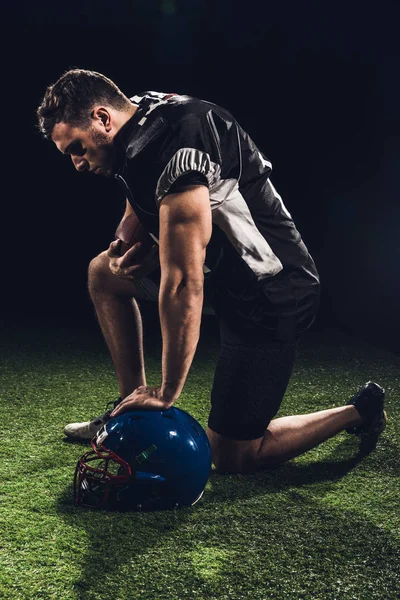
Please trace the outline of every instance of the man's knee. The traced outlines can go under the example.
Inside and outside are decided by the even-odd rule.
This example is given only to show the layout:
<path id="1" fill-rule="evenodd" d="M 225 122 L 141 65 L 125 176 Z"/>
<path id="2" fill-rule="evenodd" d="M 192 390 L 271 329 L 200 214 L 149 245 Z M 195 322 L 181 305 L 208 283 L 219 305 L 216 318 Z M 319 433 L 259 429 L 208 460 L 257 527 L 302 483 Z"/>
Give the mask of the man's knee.
<path id="1" fill-rule="evenodd" d="M 109 260 L 104 251 L 102 253 L 97 256 L 90 261 L 88 268 L 88 285 L 90 294 L 107 289 L 110 278 L 112 274 L 109 268 Z"/>
<path id="2" fill-rule="evenodd" d="M 105 251 L 90 261 L 88 269 L 88 285 L 90 296 L 94 302 L 104 294 L 122 297 L 132 298 L 136 300 L 152 300 L 158 296 L 158 289 L 154 283 L 150 292 L 141 280 L 136 280 L 120 277 L 112 273 L 109 266 L 109 259 Z M 146 285 L 151 286 L 151 282 Z"/>
<path id="3" fill-rule="evenodd" d="M 212 461 L 217 472 L 223 473 L 242 474 L 254 472 L 260 469 L 258 457 L 258 451 L 261 443 L 261 439 L 249 440 L 236 440 L 225 437 L 215 432 L 208 427 L 206 431 L 211 446 L 212 454 Z"/>

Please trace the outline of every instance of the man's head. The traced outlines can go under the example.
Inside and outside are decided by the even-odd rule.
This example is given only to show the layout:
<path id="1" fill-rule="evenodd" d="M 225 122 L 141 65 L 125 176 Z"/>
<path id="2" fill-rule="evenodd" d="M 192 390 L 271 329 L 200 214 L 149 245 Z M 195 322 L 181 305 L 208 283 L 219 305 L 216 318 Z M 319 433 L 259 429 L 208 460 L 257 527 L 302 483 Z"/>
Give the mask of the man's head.
<path id="1" fill-rule="evenodd" d="M 119 130 L 132 115 L 136 109 L 129 100 L 113 82 L 102 74 L 92 71 L 80 69 L 72 69 L 63 74 L 54 84 L 49 85 L 42 101 L 37 110 L 38 124 L 40 130 L 47 139 L 51 139 L 62 153 L 70 155 L 75 168 L 79 171 L 87 170 L 107 176 L 112 174 L 115 150 L 113 146 L 114 137 Z"/>

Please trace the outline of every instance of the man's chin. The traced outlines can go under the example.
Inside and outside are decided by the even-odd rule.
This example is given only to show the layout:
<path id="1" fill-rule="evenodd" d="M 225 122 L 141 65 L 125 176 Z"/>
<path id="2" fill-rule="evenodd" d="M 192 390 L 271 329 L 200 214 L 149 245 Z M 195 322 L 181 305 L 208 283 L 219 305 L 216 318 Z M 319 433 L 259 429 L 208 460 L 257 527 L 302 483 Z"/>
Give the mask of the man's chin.
<path id="1" fill-rule="evenodd" d="M 100 167 L 95 169 L 94 169 L 93 173 L 98 176 L 109 177 L 113 176 L 112 175 L 112 169 L 110 168 Z"/>

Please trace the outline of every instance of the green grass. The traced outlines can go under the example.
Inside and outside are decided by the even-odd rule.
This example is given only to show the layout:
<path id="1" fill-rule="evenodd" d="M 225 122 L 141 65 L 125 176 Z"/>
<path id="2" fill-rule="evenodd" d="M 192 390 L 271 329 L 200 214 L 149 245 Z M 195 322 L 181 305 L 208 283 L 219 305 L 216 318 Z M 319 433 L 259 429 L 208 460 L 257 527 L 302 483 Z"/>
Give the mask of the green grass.
<path id="1" fill-rule="evenodd" d="M 399 452 L 400 430 L 398 421 L 400 357 L 343 334 L 310 332 L 303 342 L 279 416 L 306 413 L 343 404 L 369 378 L 386 386 L 389 424 L 373 453 L 360 455 L 357 438 L 343 433 L 275 470 L 253 475 L 220 475 L 212 473 L 202 500 L 193 508 L 161 513 L 113 513 L 75 508 L 72 503 L 72 481 L 75 464 L 87 446 L 65 442 L 62 432 L 65 423 L 101 414 L 105 403 L 119 395 L 113 369 L 100 334 L 55 322 L 49 325 L 3 325 L 1 333 L 0 524 L 0 595 L 1 599 L 114 600 L 270 599 L 358 600 L 399 598 L 400 518 Z M 206 426 L 213 369 L 218 348 L 216 338 L 212 336 L 202 336 L 189 378 L 177 405 L 191 413 Z M 149 384 L 159 384 L 160 347 L 156 337 L 149 336 L 145 350 Z"/>

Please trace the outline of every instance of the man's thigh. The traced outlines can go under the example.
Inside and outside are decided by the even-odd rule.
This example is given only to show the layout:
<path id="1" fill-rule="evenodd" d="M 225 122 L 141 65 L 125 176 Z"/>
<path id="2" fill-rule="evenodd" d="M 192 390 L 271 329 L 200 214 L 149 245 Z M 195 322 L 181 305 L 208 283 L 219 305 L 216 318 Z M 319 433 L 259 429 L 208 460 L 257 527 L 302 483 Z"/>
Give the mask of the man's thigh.
<path id="1" fill-rule="evenodd" d="M 215 370 L 211 394 L 211 409 L 208 424 L 213 431 L 227 438 L 235 440 L 249 440 L 261 438 L 271 419 L 278 413 L 292 373 L 299 341 L 285 342 L 274 341 L 254 346 L 236 343 L 228 343 L 222 340 L 219 354 Z"/>
<path id="2" fill-rule="evenodd" d="M 221 346 L 215 370 L 211 394 L 211 410 L 209 415 L 207 432 L 211 445 L 214 464 L 219 471 L 236 472 L 248 472 L 257 468 L 257 452 L 270 422 L 280 409 L 294 366 L 299 339 L 286 342 L 274 340 L 251 344 L 248 339 L 242 341 L 235 336 L 227 339 L 224 328 L 221 332 Z"/>

